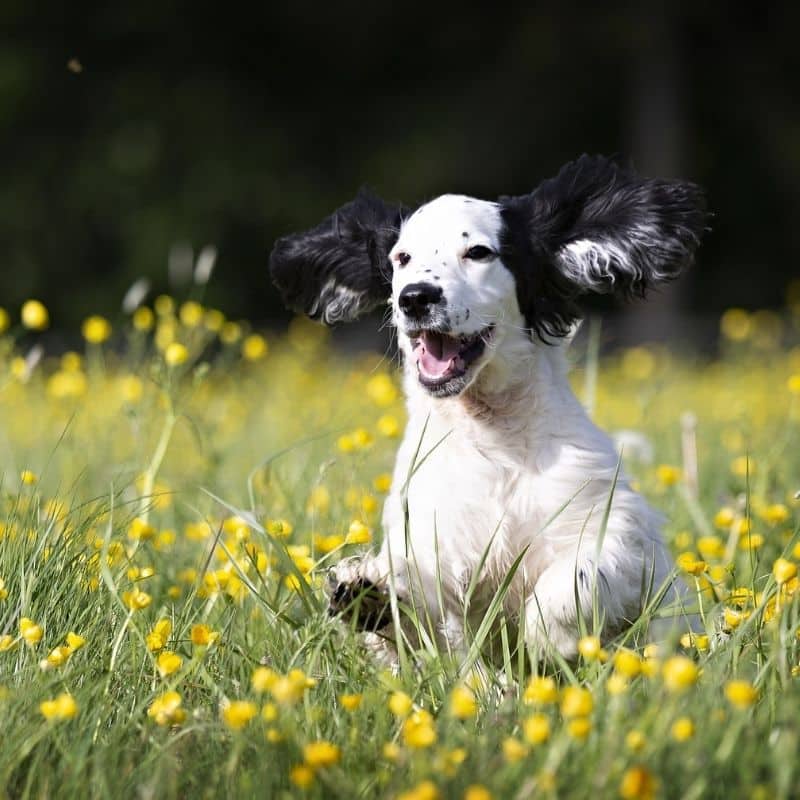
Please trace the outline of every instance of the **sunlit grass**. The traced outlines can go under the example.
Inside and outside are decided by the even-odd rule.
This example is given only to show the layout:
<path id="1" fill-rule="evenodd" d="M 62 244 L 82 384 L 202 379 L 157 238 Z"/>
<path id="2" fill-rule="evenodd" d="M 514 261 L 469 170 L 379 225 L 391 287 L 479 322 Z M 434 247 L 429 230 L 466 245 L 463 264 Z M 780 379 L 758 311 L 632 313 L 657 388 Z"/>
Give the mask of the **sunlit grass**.
<path id="1" fill-rule="evenodd" d="M 215 311 L 163 297 L 119 326 L 93 316 L 83 325 L 84 351 L 53 356 L 38 349 L 36 337 L 50 322 L 45 306 L 29 305 L 16 329 L 10 314 L 0 313 L 0 710 L 3 722 L 0 783 L 8 797 L 126 796 L 497 797 L 794 797 L 798 743 L 798 519 L 800 515 L 800 351 L 797 315 L 726 313 L 721 358 L 678 358 L 662 347 L 637 347 L 587 365 L 585 344 L 574 347 L 574 384 L 600 424 L 621 439 L 626 468 L 665 518 L 665 536 L 703 611 L 707 631 L 656 647 L 603 645 L 586 630 L 578 663 L 538 676 L 512 634 L 501 628 L 500 675 L 471 647 L 468 668 L 429 642 L 397 676 L 380 668 L 351 629 L 327 616 L 321 584 L 328 565 L 380 540 L 380 513 L 404 416 L 397 378 L 378 353 L 346 358 L 331 351 L 325 330 L 298 319 L 283 336 L 268 340 Z"/>

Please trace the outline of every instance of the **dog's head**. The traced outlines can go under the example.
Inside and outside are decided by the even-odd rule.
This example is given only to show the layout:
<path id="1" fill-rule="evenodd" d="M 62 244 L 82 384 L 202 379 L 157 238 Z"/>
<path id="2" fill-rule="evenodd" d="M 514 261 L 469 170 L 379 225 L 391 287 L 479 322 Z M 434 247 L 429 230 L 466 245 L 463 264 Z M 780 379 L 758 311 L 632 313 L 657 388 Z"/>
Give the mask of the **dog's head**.
<path id="1" fill-rule="evenodd" d="M 581 313 L 580 299 L 590 294 L 614 294 L 625 298 L 645 295 L 649 289 L 676 277 L 691 261 L 707 222 L 702 192 L 692 183 L 644 178 L 606 158 L 583 156 L 527 195 L 485 201 L 458 195 L 444 195 L 411 211 L 363 193 L 312 230 L 278 240 L 271 256 L 271 273 L 288 306 L 328 323 L 351 320 L 389 300 L 401 347 L 421 386 L 435 397 L 458 395 L 476 381 L 485 366 L 502 353 L 505 344 L 521 340 L 552 342 L 567 335 Z"/>

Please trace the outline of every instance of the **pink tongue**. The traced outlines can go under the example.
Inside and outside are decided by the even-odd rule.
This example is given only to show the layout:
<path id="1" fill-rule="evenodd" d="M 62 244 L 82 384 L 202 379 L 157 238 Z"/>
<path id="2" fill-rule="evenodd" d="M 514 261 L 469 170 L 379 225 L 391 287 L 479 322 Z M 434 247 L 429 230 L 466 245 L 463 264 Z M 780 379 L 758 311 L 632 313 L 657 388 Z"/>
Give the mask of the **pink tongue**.
<path id="1" fill-rule="evenodd" d="M 459 355 L 459 341 L 451 337 L 434 334 L 423 334 L 420 341 L 418 360 L 424 372 L 431 377 L 439 377 L 445 374 L 451 366 L 453 359 Z"/>

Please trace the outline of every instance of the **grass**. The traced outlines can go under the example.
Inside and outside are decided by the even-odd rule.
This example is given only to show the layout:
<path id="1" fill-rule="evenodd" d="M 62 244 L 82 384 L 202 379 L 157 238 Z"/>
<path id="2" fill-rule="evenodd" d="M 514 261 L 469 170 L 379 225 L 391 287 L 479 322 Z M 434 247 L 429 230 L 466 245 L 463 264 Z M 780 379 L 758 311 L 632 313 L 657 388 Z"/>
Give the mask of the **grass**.
<path id="1" fill-rule="evenodd" d="M 321 583 L 328 565 L 380 538 L 379 514 L 404 416 L 395 374 L 376 354 L 346 359 L 331 351 L 324 330 L 298 320 L 266 350 L 263 339 L 215 315 L 161 298 L 153 318 L 142 312 L 115 332 L 115 348 L 103 342 L 109 330 L 95 322 L 84 353 L 24 361 L 36 334 L 7 330 L 0 338 L 0 691 L 0 786 L 7 797 L 455 797 L 792 797 L 797 795 L 800 698 L 797 579 L 800 472 L 800 348 L 791 349 L 800 316 L 726 312 L 719 359 L 678 358 L 662 348 L 641 346 L 598 361 L 575 349 L 574 383 L 602 426 L 625 434 L 625 466 L 665 518 L 665 536 L 702 605 L 708 635 L 647 649 L 631 639 L 602 648 L 587 634 L 579 663 L 551 665 L 548 676 L 537 676 L 509 626 L 498 626 L 503 676 L 482 661 L 489 625 L 478 626 L 466 665 L 428 644 L 405 654 L 406 667 L 393 676 L 371 658 L 356 633 L 326 614 Z"/>

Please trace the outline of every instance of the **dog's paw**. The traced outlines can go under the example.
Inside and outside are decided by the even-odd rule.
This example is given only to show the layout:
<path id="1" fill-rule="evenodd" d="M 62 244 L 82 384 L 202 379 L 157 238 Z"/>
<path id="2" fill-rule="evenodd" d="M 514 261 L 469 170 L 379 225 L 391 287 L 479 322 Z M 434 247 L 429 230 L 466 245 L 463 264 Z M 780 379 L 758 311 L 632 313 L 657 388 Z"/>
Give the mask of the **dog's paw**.
<path id="1" fill-rule="evenodd" d="M 388 590 L 361 575 L 351 563 L 341 563 L 328 572 L 327 587 L 329 602 L 328 612 L 332 616 L 338 616 L 347 621 L 355 620 L 355 624 L 360 630 L 370 632 L 381 630 L 391 621 L 390 600 Z"/>

